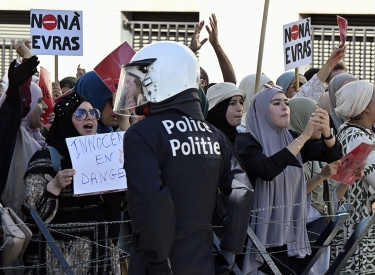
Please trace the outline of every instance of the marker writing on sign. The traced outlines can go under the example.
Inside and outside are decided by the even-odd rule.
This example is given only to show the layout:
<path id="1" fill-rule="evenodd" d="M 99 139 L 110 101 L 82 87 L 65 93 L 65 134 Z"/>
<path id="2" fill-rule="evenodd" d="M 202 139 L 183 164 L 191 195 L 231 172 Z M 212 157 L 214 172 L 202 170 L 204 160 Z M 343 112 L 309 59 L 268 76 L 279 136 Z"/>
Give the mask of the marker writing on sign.
<path id="1" fill-rule="evenodd" d="M 85 154 L 94 152 L 98 149 L 99 150 L 102 148 L 108 148 L 116 146 L 119 144 L 123 144 L 123 133 L 116 132 L 112 133 L 103 135 L 93 135 L 77 138 L 73 140 L 69 146 L 74 148 L 78 159 L 81 155 L 85 155 Z"/>
<path id="2" fill-rule="evenodd" d="M 312 52 L 311 45 L 311 38 L 300 43 L 294 44 L 296 45 L 286 47 L 285 50 L 286 64 L 300 60 L 311 56 Z M 310 24 L 309 19 L 308 21 L 297 25 L 293 25 L 293 26 L 285 29 L 284 32 L 285 44 L 295 40 L 307 37 L 311 37 Z"/>
<path id="3" fill-rule="evenodd" d="M 87 175 L 83 173 L 81 175 L 82 180 L 82 184 L 86 184 L 90 183 L 91 185 L 96 184 L 101 184 L 118 179 L 126 177 L 125 176 L 125 171 L 122 167 L 117 169 L 112 169 L 102 172 L 93 172 L 89 175 Z"/>

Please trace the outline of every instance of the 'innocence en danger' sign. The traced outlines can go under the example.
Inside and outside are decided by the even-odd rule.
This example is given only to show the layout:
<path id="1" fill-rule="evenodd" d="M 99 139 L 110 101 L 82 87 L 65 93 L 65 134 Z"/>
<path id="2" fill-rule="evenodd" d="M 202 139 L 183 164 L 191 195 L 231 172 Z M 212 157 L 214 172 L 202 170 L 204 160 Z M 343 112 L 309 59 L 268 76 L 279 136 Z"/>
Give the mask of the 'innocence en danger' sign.
<path id="1" fill-rule="evenodd" d="M 284 50 L 284 59 L 285 71 L 299 67 L 303 65 L 308 64 L 312 62 L 312 52 L 311 29 L 311 22 L 310 18 L 309 18 L 298 21 L 283 26 Z"/>
<path id="2" fill-rule="evenodd" d="M 82 15 L 82 11 L 42 10 L 38 9 L 30 10 L 31 42 L 32 52 L 39 55 L 58 55 L 79 56 L 83 56 L 83 31 L 82 24 L 83 20 Z"/>
<path id="3" fill-rule="evenodd" d="M 127 189 L 126 174 L 123 165 L 124 160 L 123 151 L 123 146 L 124 132 L 113 132 L 113 133 L 89 135 L 67 138 L 66 140 L 73 167 L 76 171 L 73 180 L 74 195 L 79 196 L 120 191 Z"/>

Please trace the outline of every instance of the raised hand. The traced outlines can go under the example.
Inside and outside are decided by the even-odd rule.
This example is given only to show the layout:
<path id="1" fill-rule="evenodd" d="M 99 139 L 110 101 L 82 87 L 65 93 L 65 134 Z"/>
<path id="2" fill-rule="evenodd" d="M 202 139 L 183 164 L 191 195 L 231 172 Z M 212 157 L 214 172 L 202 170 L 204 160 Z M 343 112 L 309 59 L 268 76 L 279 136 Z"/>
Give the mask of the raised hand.
<path id="1" fill-rule="evenodd" d="M 13 38 L 11 41 L 12 45 L 15 49 L 18 55 L 19 55 L 23 58 L 29 58 L 34 55 L 31 50 L 30 45 L 30 41 L 28 40 L 19 40 L 16 42 Z"/>
<path id="2" fill-rule="evenodd" d="M 14 61 L 10 64 L 8 71 L 9 87 L 8 91 L 11 88 L 16 89 L 29 79 L 32 75 L 36 73 L 38 64 L 39 64 L 38 58 L 37 56 L 33 56 L 18 66 L 17 67 L 15 66 L 16 60 L 12 60 Z"/>
<path id="3" fill-rule="evenodd" d="M 85 74 L 86 72 L 84 68 L 80 68 L 80 63 L 77 68 L 77 70 L 76 77 L 79 78 Z"/>
<path id="4" fill-rule="evenodd" d="M 62 95 L 62 90 L 61 92 L 60 84 L 57 82 L 52 82 L 52 93 L 53 99 L 55 99 Z"/>
<path id="5" fill-rule="evenodd" d="M 190 43 L 189 48 L 194 52 L 198 51 L 204 45 L 208 39 L 209 38 L 206 38 L 201 41 L 199 41 L 200 37 L 200 33 L 204 26 L 204 20 L 202 20 L 197 26 L 193 35 Z"/>
<path id="6" fill-rule="evenodd" d="M 209 26 L 206 26 L 206 29 L 209 34 L 209 41 L 213 47 L 214 46 L 219 45 L 218 37 L 218 33 L 217 22 L 216 15 L 214 14 L 213 13 L 209 19 L 210 21 L 211 30 Z"/>
<path id="7" fill-rule="evenodd" d="M 327 137 L 331 135 L 329 119 L 329 116 L 326 110 L 319 108 L 312 113 L 312 115 L 311 120 L 316 127 L 320 127 L 323 136 Z"/>

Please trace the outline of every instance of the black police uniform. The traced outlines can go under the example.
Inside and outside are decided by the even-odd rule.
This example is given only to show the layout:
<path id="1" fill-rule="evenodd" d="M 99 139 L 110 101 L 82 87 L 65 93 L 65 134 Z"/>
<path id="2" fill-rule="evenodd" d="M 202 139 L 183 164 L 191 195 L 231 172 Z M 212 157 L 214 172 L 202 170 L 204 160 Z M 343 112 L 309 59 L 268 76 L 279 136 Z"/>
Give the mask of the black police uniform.
<path id="1" fill-rule="evenodd" d="M 146 262 L 157 264 L 168 260 L 174 275 L 193 274 L 214 274 L 213 250 L 213 235 L 210 223 L 214 208 L 217 189 L 219 187 L 227 200 L 227 211 L 224 221 L 224 231 L 221 243 L 221 249 L 238 253 L 242 251 L 246 235 L 252 203 L 253 190 L 246 174 L 241 168 L 231 149 L 227 144 L 225 136 L 214 127 L 203 120 L 195 92 L 188 94 L 197 104 L 179 104 L 175 102 L 163 108 L 151 108 L 150 116 L 129 128 L 124 137 L 124 167 L 126 171 L 128 190 L 128 205 L 133 231 L 130 255 L 129 275 L 145 274 Z"/>

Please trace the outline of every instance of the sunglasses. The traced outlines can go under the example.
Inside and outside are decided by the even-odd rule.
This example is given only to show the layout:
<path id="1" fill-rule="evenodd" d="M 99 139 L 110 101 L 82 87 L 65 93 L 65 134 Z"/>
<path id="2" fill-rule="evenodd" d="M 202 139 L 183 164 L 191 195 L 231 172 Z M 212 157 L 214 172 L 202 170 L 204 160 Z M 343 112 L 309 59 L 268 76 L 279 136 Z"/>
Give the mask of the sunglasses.
<path id="1" fill-rule="evenodd" d="M 273 86 L 269 84 L 267 84 L 267 83 L 262 86 L 264 89 L 269 89 L 274 88 L 282 90 L 284 89 L 280 86 L 278 85 L 273 85 Z"/>
<path id="2" fill-rule="evenodd" d="M 294 84 L 287 87 L 293 87 L 295 90 L 296 84 Z M 305 83 L 303 83 L 299 82 L 299 87 L 303 86 Z"/>
<path id="3" fill-rule="evenodd" d="M 92 118 L 96 120 L 99 120 L 101 115 L 99 110 L 97 109 L 92 109 L 88 111 L 85 109 L 77 109 L 74 114 L 73 114 L 78 121 L 86 120 L 88 116 L 89 113 L 91 117 Z"/>

